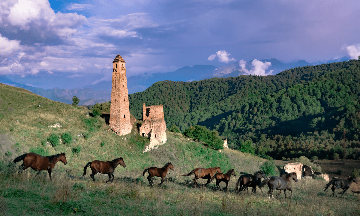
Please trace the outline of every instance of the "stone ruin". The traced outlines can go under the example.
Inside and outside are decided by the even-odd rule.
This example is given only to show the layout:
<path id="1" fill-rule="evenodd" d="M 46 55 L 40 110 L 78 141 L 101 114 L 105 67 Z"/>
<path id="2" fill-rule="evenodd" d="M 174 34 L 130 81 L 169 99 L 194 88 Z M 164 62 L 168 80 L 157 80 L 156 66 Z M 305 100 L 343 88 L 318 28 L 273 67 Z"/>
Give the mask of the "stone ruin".
<path id="1" fill-rule="evenodd" d="M 227 139 L 225 139 L 224 141 L 223 148 L 224 146 L 224 150 L 225 148 L 229 148 L 228 145 Z"/>
<path id="2" fill-rule="evenodd" d="M 119 55 L 117 55 L 113 62 L 112 85 L 110 115 L 109 123 L 111 128 L 116 134 L 121 135 L 125 135 L 131 133 L 133 122 L 131 120 L 129 106 L 128 93 L 126 73 L 125 62 L 123 58 Z M 166 134 L 166 124 L 164 118 L 163 105 L 157 105 L 146 107 L 144 102 L 143 107 L 143 122 L 139 129 L 139 134 L 145 137 L 149 137 L 150 141 L 150 145 L 146 147 L 145 152 L 165 143 L 166 143 L 167 139 Z"/>
<path id="3" fill-rule="evenodd" d="M 166 131 L 166 123 L 164 119 L 163 105 L 157 105 L 149 106 L 147 107 L 144 102 L 143 105 L 143 122 L 140 127 L 139 130 L 140 135 L 144 137 L 149 137 L 150 141 L 150 145 L 146 147 L 145 151 L 144 152 L 150 151 L 151 149 L 155 148 L 160 145 L 165 144 L 167 140 Z"/>
<path id="4" fill-rule="evenodd" d="M 128 93 L 126 73 L 125 62 L 123 58 L 119 55 L 117 55 L 113 62 L 112 85 L 111 99 L 110 116 L 109 123 L 111 128 L 116 134 L 121 135 L 125 135 L 131 133 L 132 125 L 130 119 L 130 113 L 129 106 Z"/>
<path id="5" fill-rule="evenodd" d="M 303 166 L 305 166 L 301 163 L 297 162 L 295 163 L 289 163 L 285 165 L 283 169 L 287 173 L 295 172 L 297 175 L 297 179 L 299 180 L 303 177 Z M 323 174 L 323 173 L 318 176 L 322 177 L 324 180 L 329 181 L 330 179 L 328 174 Z M 314 174 L 313 170 L 312 173 L 313 174 Z M 311 166 L 310 167 L 311 169 Z"/>

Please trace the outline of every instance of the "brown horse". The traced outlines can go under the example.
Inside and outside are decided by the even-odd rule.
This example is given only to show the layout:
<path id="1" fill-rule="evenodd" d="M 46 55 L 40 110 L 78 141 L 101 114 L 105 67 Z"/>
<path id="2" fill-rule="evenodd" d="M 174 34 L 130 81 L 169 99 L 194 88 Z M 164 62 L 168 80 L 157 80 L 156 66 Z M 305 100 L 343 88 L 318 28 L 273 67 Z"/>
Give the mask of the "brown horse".
<path id="1" fill-rule="evenodd" d="M 275 189 L 280 191 L 279 195 L 283 189 L 285 196 L 286 199 L 286 190 L 287 190 L 291 191 L 290 199 L 292 196 L 291 179 L 292 179 L 296 182 L 298 181 L 297 178 L 297 174 L 294 172 L 291 173 L 282 175 L 281 177 L 274 176 L 270 177 L 267 183 L 269 188 L 269 192 L 267 193 L 271 196 L 269 198 L 273 197 L 273 194 L 272 194 Z"/>
<path id="2" fill-rule="evenodd" d="M 240 176 L 236 184 L 235 190 L 239 192 L 244 190 L 247 189 L 249 188 L 247 187 L 252 187 L 252 192 L 255 193 L 256 193 L 256 186 L 260 186 L 259 187 L 261 191 L 262 184 L 261 186 L 261 178 L 266 178 L 266 175 L 264 171 L 258 171 L 253 174 L 245 174 Z M 239 190 L 238 191 L 239 184 L 240 186 Z"/>
<path id="3" fill-rule="evenodd" d="M 88 164 L 84 167 L 84 171 L 83 176 L 85 176 L 87 167 L 90 166 L 91 170 L 92 170 L 92 174 L 90 174 L 90 177 L 95 181 L 94 175 L 98 173 L 107 174 L 108 174 L 109 178 L 109 180 L 105 182 L 113 181 L 114 179 L 114 177 L 113 172 L 114 172 L 116 167 L 120 164 L 121 165 L 125 168 L 126 166 L 124 161 L 122 157 L 121 158 L 117 158 L 111 161 L 105 161 L 107 162 L 97 160 L 87 163 Z"/>
<path id="4" fill-rule="evenodd" d="M 152 179 L 154 176 L 161 177 L 161 183 L 158 185 L 160 185 L 164 182 L 164 178 L 165 178 L 169 169 L 169 168 L 173 170 L 174 170 L 174 168 L 170 161 L 169 163 L 165 164 L 164 167 L 161 168 L 153 167 L 148 168 L 143 171 L 143 177 L 148 170 L 148 174 L 149 174 L 147 178 L 149 182 L 150 186 L 154 185 L 153 184 L 153 180 Z"/>
<path id="5" fill-rule="evenodd" d="M 22 160 L 23 160 L 23 165 L 22 163 L 21 168 L 24 170 L 30 167 L 34 170 L 38 171 L 37 175 L 43 170 L 47 170 L 51 181 L 51 172 L 57 162 L 60 161 L 64 163 L 65 166 L 67 163 L 67 161 L 64 153 L 59 154 L 50 156 L 42 156 L 35 153 L 27 153 L 15 158 L 13 162 L 16 163 Z"/>
<path id="6" fill-rule="evenodd" d="M 189 173 L 181 176 L 191 176 L 189 175 L 195 174 L 194 183 L 196 186 L 197 184 L 196 180 L 200 178 L 204 179 L 208 179 L 207 183 L 205 185 L 209 184 L 211 180 L 211 179 L 214 175 L 217 172 L 221 173 L 221 171 L 220 167 L 217 167 L 213 168 L 196 168 Z"/>
<path id="7" fill-rule="evenodd" d="M 347 176 L 349 177 L 345 180 L 346 179 L 339 179 L 334 177 L 325 187 L 324 191 L 326 191 L 329 186 L 332 185 L 333 197 L 335 193 L 335 189 L 343 189 L 343 190 L 341 197 L 347 191 L 352 183 L 353 182 L 357 183 L 356 182 L 356 178 L 353 176 Z"/>
<path id="8" fill-rule="evenodd" d="M 216 179 L 216 186 L 220 187 L 219 186 L 220 182 L 222 182 L 222 181 L 226 183 L 226 187 L 225 188 L 227 191 L 228 183 L 230 180 L 231 175 L 236 176 L 235 171 L 234 173 L 234 169 L 230 169 L 226 174 L 221 173 L 217 173 L 211 178 L 210 182 L 214 179 Z"/>

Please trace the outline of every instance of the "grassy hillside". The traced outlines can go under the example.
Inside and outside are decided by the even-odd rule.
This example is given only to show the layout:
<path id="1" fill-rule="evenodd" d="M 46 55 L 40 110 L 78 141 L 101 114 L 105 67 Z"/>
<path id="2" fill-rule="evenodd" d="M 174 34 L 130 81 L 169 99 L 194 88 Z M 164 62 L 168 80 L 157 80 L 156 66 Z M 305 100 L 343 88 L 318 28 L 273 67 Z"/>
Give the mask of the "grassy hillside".
<path id="1" fill-rule="evenodd" d="M 308 158 L 315 157 L 332 159 L 341 158 L 359 159 L 360 155 L 360 107 L 359 103 L 360 93 L 360 61 L 352 60 L 344 62 L 302 67 L 287 70 L 276 75 L 263 77 L 255 76 L 241 76 L 222 79 L 218 78 L 193 82 L 179 82 L 165 81 L 156 83 L 143 92 L 133 94 L 129 97 L 131 112 L 139 118 L 143 102 L 150 105 L 157 104 L 163 104 L 167 126 L 177 125 L 182 131 L 192 125 L 202 125 L 218 131 L 220 135 L 227 138 L 231 147 L 237 149 L 247 140 L 252 141 L 257 155 L 269 155 L 277 159 L 298 157 L 305 154 Z"/>
<path id="2" fill-rule="evenodd" d="M 245 193 L 238 195 L 233 191 L 240 172 L 251 173 L 258 170 L 264 160 L 235 150 L 228 149 L 220 151 L 213 150 L 180 134 L 168 132 L 168 142 L 159 148 L 146 153 L 141 153 L 148 141 L 137 135 L 135 131 L 128 135 L 121 137 L 111 133 L 103 118 L 89 116 L 87 110 L 43 98 L 24 90 L 0 84 L 0 146 L 0 215 L 68 215 L 72 214 L 89 215 L 135 215 L 187 215 L 192 214 L 223 215 L 237 215 L 241 214 L 256 215 L 302 215 L 312 213 L 321 215 L 360 214 L 358 204 L 360 198 L 348 192 L 343 199 L 329 197 L 330 193 L 322 193 L 325 182 L 321 180 L 302 181 L 294 185 L 293 200 L 283 198 L 268 200 L 265 192 L 254 195 Z M 53 181 L 49 181 L 46 171 L 37 176 L 35 171 L 29 170 L 17 174 L 19 163 L 15 165 L 11 161 L 17 156 L 30 151 L 37 152 L 44 155 L 50 155 L 62 152 L 66 153 L 68 164 L 58 163 L 53 171 Z M 231 179 L 228 192 L 216 188 L 213 181 L 209 186 L 193 188 L 192 177 L 179 176 L 187 173 L 196 167 L 212 167 L 220 166 L 223 172 L 234 167 L 237 177 Z M 94 160 L 111 160 L 118 157 L 123 157 L 127 168 L 119 167 L 115 170 L 115 182 L 106 184 L 107 175 L 95 175 L 96 183 L 92 182 L 89 176 L 81 177 L 85 163 Z M 149 166 L 161 167 L 170 160 L 176 169 L 170 172 L 164 186 L 149 188 L 146 177 L 142 177 L 142 171 Z M 71 136 L 71 143 L 54 143 L 54 137 L 60 137 L 66 133 Z M 58 123 L 63 127 L 57 128 L 48 127 Z M 156 179 L 155 184 L 160 183 L 160 179 Z M 206 180 L 199 180 L 202 185 Z"/>

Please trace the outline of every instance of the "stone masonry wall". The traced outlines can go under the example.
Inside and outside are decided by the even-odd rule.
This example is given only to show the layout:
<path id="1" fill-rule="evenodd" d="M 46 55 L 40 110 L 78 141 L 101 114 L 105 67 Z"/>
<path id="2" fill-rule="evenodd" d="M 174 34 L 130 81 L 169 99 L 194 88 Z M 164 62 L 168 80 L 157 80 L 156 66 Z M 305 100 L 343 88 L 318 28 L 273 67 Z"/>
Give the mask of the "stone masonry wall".
<path id="1" fill-rule="evenodd" d="M 156 146 L 164 144 L 167 140 L 166 133 L 166 123 L 164 119 L 163 105 L 157 105 L 146 107 L 144 102 L 143 107 L 143 122 L 139 129 L 139 132 L 142 136 L 151 138 L 150 139 L 150 145 L 146 147 L 145 152 L 150 150 Z"/>
<path id="2" fill-rule="evenodd" d="M 125 135 L 131 133 L 132 125 L 130 121 L 130 116 L 128 94 L 127 83 L 125 63 L 124 59 L 119 55 L 117 55 L 113 62 L 112 85 L 111 99 L 110 116 L 109 122 L 112 129 L 116 134 L 121 135 Z"/>

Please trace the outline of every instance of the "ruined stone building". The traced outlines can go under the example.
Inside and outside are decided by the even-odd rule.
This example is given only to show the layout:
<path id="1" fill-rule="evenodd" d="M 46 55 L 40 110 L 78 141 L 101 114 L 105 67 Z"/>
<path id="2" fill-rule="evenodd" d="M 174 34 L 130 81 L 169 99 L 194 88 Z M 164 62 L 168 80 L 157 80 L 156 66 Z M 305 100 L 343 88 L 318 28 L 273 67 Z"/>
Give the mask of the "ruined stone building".
<path id="1" fill-rule="evenodd" d="M 143 122 L 139 129 L 139 132 L 142 136 L 151 138 L 150 139 L 150 144 L 147 148 L 147 150 L 149 150 L 155 146 L 164 144 L 167 140 L 166 133 L 166 123 L 164 119 L 163 105 L 155 105 L 146 107 L 144 102 L 143 107 Z"/>
<path id="2" fill-rule="evenodd" d="M 109 122 L 110 126 L 115 133 L 119 135 L 125 135 L 130 133 L 132 129 L 132 125 L 130 121 L 130 115 L 129 106 L 128 93 L 126 73 L 125 62 L 123 58 L 119 55 L 117 55 L 114 60 L 113 63 L 112 84 L 111 101 L 110 114 L 110 118 Z"/>

